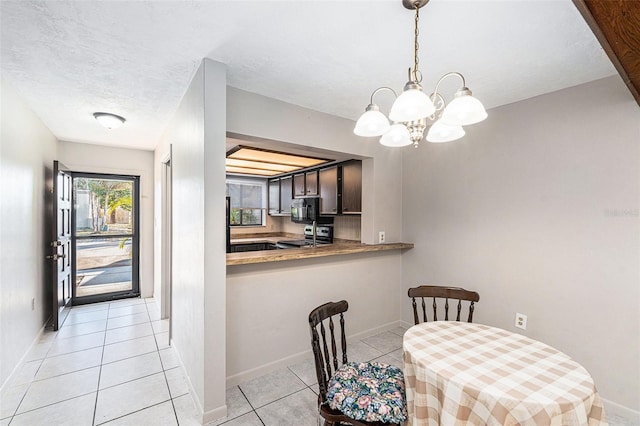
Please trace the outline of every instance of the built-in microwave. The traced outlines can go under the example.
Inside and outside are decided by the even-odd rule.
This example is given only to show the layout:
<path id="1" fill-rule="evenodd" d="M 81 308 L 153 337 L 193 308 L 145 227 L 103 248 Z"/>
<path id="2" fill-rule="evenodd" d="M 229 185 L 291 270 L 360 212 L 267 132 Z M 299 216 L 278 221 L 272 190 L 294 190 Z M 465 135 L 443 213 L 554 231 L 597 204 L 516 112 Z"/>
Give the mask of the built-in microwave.
<path id="1" fill-rule="evenodd" d="M 291 221 L 298 223 L 312 223 L 313 221 L 317 221 L 319 213 L 319 197 L 308 197 L 306 198 L 297 198 L 292 200 L 291 213 Z"/>

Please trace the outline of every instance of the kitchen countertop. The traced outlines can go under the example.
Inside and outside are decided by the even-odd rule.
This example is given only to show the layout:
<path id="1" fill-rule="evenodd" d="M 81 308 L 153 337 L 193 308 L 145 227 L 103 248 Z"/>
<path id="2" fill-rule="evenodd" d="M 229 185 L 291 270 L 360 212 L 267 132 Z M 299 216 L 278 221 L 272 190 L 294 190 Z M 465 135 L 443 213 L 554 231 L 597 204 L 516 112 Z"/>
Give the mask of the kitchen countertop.
<path id="1" fill-rule="evenodd" d="M 315 248 L 308 246 L 301 248 L 297 248 L 231 253 L 227 253 L 227 266 L 249 264 L 275 262 L 320 257 L 352 254 L 357 253 L 373 252 L 390 250 L 409 249 L 415 246 L 411 243 L 364 244 L 354 241 L 338 240 L 332 244 L 320 245 Z M 290 237 L 274 236 L 266 236 L 260 238 L 256 237 L 248 238 L 235 238 L 231 240 L 232 244 L 246 243 L 273 242 L 281 241 L 284 239 L 291 239 Z"/>
<path id="2" fill-rule="evenodd" d="M 277 236 L 247 237 L 243 236 L 243 238 L 231 238 L 230 243 L 232 244 L 230 245 L 239 244 L 266 243 L 271 243 L 275 244 L 279 241 L 287 240 L 300 239 L 304 239 L 304 236 L 296 236 L 292 237 L 282 236 Z"/>

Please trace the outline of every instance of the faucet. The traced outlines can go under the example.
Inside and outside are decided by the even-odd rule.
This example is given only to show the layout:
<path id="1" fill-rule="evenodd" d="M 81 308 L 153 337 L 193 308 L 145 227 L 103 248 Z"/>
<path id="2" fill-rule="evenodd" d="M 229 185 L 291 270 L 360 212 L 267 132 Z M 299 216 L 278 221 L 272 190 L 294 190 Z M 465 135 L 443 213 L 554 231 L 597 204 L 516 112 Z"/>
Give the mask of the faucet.
<path id="1" fill-rule="evenodd" d="M 315 219 L 312 223 L 312 228 L 313 244 L 313 248 L 316 248 L 317 244 L 316 245 L 317 231 L 316 223 Z"/>

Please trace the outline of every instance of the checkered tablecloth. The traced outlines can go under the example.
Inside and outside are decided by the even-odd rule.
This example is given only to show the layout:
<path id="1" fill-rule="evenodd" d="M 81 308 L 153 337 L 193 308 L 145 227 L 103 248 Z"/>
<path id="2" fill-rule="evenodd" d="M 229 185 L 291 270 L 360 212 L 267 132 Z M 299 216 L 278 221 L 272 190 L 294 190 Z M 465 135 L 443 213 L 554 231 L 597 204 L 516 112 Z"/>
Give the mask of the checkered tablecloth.
<path id="1" fill-rule="evenodd" d="M 451 321 L 440 321 L 420 324 L 412 327 L 405 333 L 403 343 L 407 405 L 410 426 L 517 425 L 521 426 L 558 425 L 607 425 L 603 407 L 592 378 L 585 369 L 562 352 L 524 336 L 484 325 Z"/>

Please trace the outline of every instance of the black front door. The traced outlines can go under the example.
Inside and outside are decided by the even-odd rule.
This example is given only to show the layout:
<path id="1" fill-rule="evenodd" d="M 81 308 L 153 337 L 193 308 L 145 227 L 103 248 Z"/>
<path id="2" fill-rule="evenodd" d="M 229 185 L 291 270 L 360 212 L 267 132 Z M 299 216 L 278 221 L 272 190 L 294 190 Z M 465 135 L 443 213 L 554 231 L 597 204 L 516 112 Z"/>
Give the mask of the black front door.
<path id="1" fill-rule="evenodd" d="M 53 307 L 52 324 L 54 330 L 58 330 L 66 317 L 70 303 L 72 295 L 72 284 L 71 217 L 72 211 L 71 207 L 72 181 L 71 175 L 62 169 L 66 168 L 58 162 L 54 160 L 53 171 L 53 209 L 52 213 L 54 226 L 51 240 L 49 244 L 51 248 L 51 254 L 46 257 L 52 261 L 53 279 Z"/>

